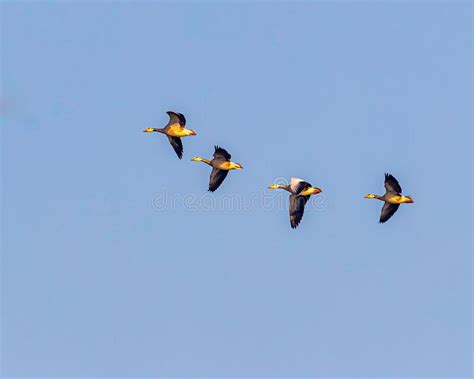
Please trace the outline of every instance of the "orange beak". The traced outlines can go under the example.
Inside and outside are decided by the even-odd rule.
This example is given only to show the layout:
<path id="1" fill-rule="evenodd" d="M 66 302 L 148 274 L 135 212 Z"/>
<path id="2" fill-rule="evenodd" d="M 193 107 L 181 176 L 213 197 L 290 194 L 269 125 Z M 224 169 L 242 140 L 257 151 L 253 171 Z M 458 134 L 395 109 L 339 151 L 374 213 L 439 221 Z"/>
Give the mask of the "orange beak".
<path id="1" fill-rule="evenodd" d="M 409 198 L 407 201 L 407 203 L 414 203 L 413 199 Z"/>
<path id="2" fill-rule="evenodd" d="M 316 187 L 317 188 L 313 188 L 313 194 L 318 194 L 322 192 L 322 191 L 321 189 Z"/>
<path id="3" fill-rule="evenodd" d="M 191 134 L 189 135 L 194 136 L 198 134 L 193 130 L 191 130 Z"/>

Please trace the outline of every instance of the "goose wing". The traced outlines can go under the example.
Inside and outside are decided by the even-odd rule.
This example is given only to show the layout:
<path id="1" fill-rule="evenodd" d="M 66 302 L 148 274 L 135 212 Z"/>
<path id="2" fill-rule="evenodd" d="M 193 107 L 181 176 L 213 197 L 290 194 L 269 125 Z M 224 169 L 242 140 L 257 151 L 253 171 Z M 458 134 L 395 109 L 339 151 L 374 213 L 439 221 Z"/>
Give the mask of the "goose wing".
<path id="1" fill-rule="evenodd" d="M 384 223 L 389 220 L 398 209 L 399 208 L 399 204 L 393 204 L 386 202 L 385 202 L 382 208 L 379 223 Z"/>
<path id="2" fill-rule="evenodd" d="M 181 138 L 177 137 L 174 137 L 167 135 L 168 138 L 170 143 L 177 155 L 179 159 L 181 159 L 183 155 L 183 147 L 182 143 Z"/>
<path id="3" fill-rule="evenodd" d="M 402 192 L 401 186 L 399 184 L 396 178 L 391 175 L 392 174 L 385 173 L 385 180 L 384 185 L 387 193 L 396 193 L 398 194 Z"/>
<path id="4" fill-rule="evenodd" d="M 213 158 L 217 160 L 221 160 L 230 161 L 231 157 L 231 156 L 225 149 L 218 146 L 215 146 L 215 151 L 213 155 Z"/>
<path id="5" fill-rule="evenodd" d="M 182 126 L 184 127 L 186 123 L 186 120 L 184 115 L 180 113 L 171 111 L 167 111 L 169 112 L 166 112 L 170 118 L 169 122 L 168 122 L 167 126 L 172 125 L 178 123 Z"/>
<path id="6" fill-rule="evenodd" d="M 304 212 L 304 207 L 310 196 L 303 196 L 295 194 L 291 194 L 289 198 L 289 208 L 290 224 L 293 229 L 297 228 L 303 216 Z"/>
<path id="7" fill-rule="evenodd" d="M 297 194 L 301 192 L 307 188 L 312 186 L 311 185 L 311 184 L 301 179 L 292 177 L 290 181 L 290 188 L 293 193 Z"/>
<path id="8" fill-rule="evenodd" d="M 215 168 L 213 168 L 210 175 L 209 187 L 209 191 L 212 192 L 219 188 L 219 187 L 227 176 L 228 172 L 227 170 L 222 170 Z"/>

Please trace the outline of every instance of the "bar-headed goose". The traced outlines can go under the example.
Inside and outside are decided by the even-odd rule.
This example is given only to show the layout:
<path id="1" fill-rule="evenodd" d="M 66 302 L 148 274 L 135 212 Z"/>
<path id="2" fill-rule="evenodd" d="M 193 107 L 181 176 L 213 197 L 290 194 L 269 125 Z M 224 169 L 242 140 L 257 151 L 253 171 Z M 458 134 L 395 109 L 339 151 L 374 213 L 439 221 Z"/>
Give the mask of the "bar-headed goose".
<path id="1" fill-rule="evenodd" d="M 193 161 L 202 162 L 207 164 L 212 167 L 209 184 L 209 191 L 214 192 L 222 183 L 230 170 L 239 170 L 243 169 L 242 165 L 238 163 L 230 162 L 231 156 L 225 149 L 218 146 L 214 146 L 215 150 L 212 160 L 205 159 L 200 157 L 195 157 L 191 159 Z"/>
<path id="2" fill-rule="evenodd" d="M 322 191 L 320 188 L 314 187 L 309 183 L 301 179 L 295 178 L 291 178 L 289 185 L 272 184 L 267 188 L 272 189 L 282 189 L 287 191 L 291 193 L 289 197 L 289 210 L 290 224 L 293 229 L 297 228 L 303 216 L 304 212 L 304 208 L 311 195 L 320 193 Z"/>
<path id="3" fill-rule="evenodd" d="M 380 217 L 379 222 L 384 223 L 389 220 L 398 209 L 400 204 L 405 203 L 412 203 L 414 202 L 410 196 L 405 196 L 401 194 L 402 190 L 396 178 L 391 175 L 392 174 L 385 173 L 385 180 L 384 184 L 386 191 L 384 195 L 380 196 L 372 194 L 367 194 L 364 198 L 377 199 L 385 202 L 382 208 Z"/>
<path id="4" fill-rule="evenodd" d="M 181 137 L 191 136 L 195 136 L 196 132 L 193 130 L 185 128 L 186 120 L 184 115 L 177 112 L 169 111 L 165 113 L 167 113 L 170 119 L 167 125 L 163 128 L 146 128 L 143 132 L 151 133 L 152 132 L 156 132 L 166 134 L 170 143 L 177 155 L 180 160 L 183 155 L 183 147 Z"/>

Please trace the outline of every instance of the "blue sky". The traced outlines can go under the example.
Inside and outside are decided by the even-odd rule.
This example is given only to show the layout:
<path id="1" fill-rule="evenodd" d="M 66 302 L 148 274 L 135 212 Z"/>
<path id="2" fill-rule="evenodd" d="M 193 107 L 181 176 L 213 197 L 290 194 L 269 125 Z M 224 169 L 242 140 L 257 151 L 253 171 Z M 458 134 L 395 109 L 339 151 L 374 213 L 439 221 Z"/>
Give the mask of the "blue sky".
<path id="1" fill-rule="evenodd" d="M 472 6 L 470 2 L 230 2 L 11 2 L 2 2 L 2 94 L 1 100 L 3 183 L 2 232 L 2 373 L 4 377 L 284 376 L 335 377 L 471 377 L 472 227 Z M 286 193 L 269 194 L 264 188 L 275 179 L 299 176 L 324 190 L 319 199 L 310 203 L 299 229 L 289 228 Z M 206 192 L 210 168 L 189 159 L 196 155 L 209 157 L 215 144 L 225 147 L 246 169 L 231 173 L 212 198 Z M 184 160 L 179 161 L 163 136 L 142 134 L 144 127 L 162 127 L 167 121 L 166 110 L 182 111 L 199 136 L 184 139 Z M 378 225 L 381 202 L 362 199 L 367 192 L 383 194 L 383 172 L 391 172 L 416 203 L 402 206 L 387 224 Z M 226 207 L 224 201 L 230 196 L 241 204 L 256 197 L 251 207 Z M 210 209 L 205 204 L 212 199 L 218 204 Z"/>

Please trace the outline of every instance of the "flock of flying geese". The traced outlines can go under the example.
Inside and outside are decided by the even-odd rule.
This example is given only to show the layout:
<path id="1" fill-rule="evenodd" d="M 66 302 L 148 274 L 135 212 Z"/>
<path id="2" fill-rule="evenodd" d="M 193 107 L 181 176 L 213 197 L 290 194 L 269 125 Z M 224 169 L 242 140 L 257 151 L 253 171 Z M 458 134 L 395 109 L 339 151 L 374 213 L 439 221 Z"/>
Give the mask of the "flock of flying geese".
<path id="1" fill-rule="evenodd" d="M 272 184 L 267 188 L 272 189 L 282 189 L 290 192 L 289 201 L 289 210 L 290 224 L 292 228 L 296 228 L 299 224 L 303 216 L 305 206 L 311 195 L 315 195 L 321 192 L 320 188 L 314 187 L 309 183 L 301 179 L 291 177 L 290 184 L 286 185 L 276 184 Z M 202 162 L 212 167 L 209 183 L 209 191 L 213 192 L 218 189 L 225 179 L 230 170 L 239 170 L 243 169 L 242 164 L 231 162 L 231 155 L 223 148 L 216 145 L 212 159 L 207 159 L 199 157 L 193 157 L 191 161 Z M 390 219 L 402 203 L 413 203 L 412 197 L 401 195 L 402 190 L 396 178 L 389 174 L 385 174 L 385 180 L 384 184 L 386 192 L 383 196 L 371 194 L 366 195 L 365 198 L 376 199 L 380 200 L 384 202 L 381 212 L 379 223 L 384 223 Z M 183 155 L 183 147 L 181 139 L 183 137 L 197 135 L 194 130 L 185 128 L 186 120 L 184 115 L 178 112 L 168 111 L 169 121 L 167 125 L 163 128 L 148 128 L 143 131 L 148 133 L 155 132 L 165 134 L 180 160 Z"/>

